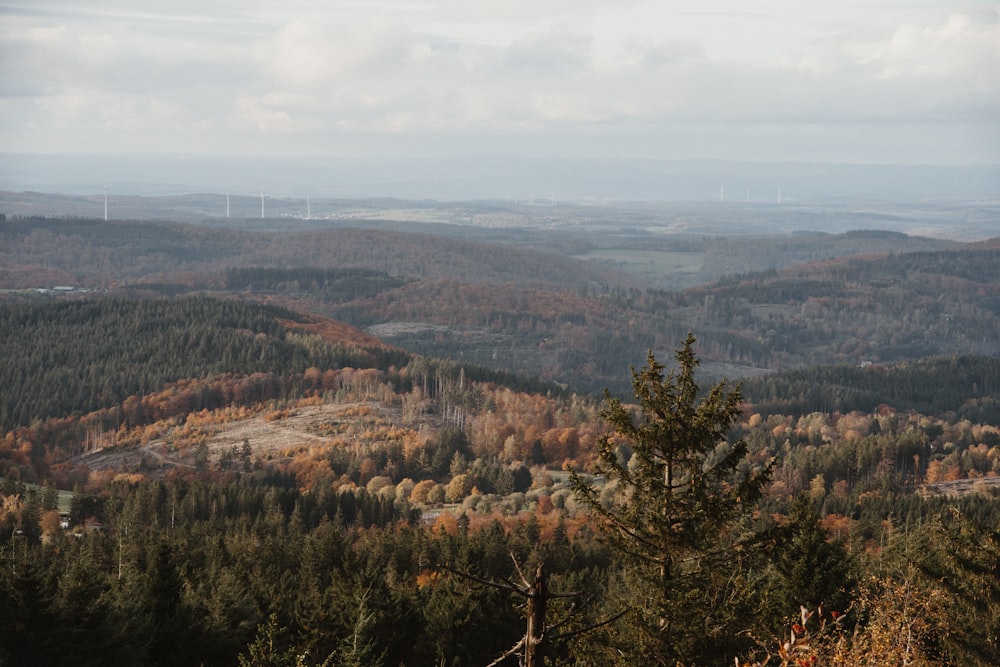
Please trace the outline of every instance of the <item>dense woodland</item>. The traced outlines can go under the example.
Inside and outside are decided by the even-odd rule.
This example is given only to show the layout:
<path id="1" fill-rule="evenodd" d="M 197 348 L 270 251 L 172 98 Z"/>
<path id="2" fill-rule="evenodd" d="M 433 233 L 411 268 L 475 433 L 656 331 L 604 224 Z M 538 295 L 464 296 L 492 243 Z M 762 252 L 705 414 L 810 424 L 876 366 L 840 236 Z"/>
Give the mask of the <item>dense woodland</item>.
<path id="1" fill-rule="evenodd" d="M 12 290 L 0 303 L 0 664 L 423 665 L 714 665 L 718 664 L 989 665 L 1000 663 L 1000 344 L 996 242 L 855 258 L 739 275 L 680 292 L 646 289 L 604 267 L 597 271 L 538 251 L 394 231 L 324 230 L 285 235 L 160 224 L 17 220 L 0 227 L 1 283 Z M 374 329 L 395 322 L 429 325 L 396 335 L 397 348 L 322 314 Z M 716 382 L 720 363 L 778 371 L 742 383 Z M 108 287 L 108 293 L 35 293 L 43 284 Z M 847 234 L 840 243 L 901 242 L 896 236 Z"/>
<path id="2" fill-rule="evenodd" d="M 497 332 L 501 337 L 487 345 L 460 329 L 443 338 L 436 332 L 422 338 L 402 336 L 392 341 L 434 355 L 454 354 L 457 349 L 481 363 L 506 353 L 504 342 L 517 338 L 525 343 L 518 353 L 548 373 L 571 379 L 582 388 L 599 391 L 598 383 L 621 390 L 620 379 L 612 383 L 611 377 L 641 360 L 641 349 L 663 350 L 683 337 L 688 327 L 698 331 L 705 358 L 749 368 L 785 368 L 808 364 L 847 362 L 886 362 L 955 353 L 994 356 L 1000 351 L 998 296 L 1000 292 L 1000 250 L 992 247 L 836 260 L 806 266 L 733 277 L 708 286 L 677 292 L 632 289 L 594 288 L 574 293 L 499 287 L 484 291 L 475 285 L 447 282 L 411 284 L 373 298 L 328 309 L 331 314 L 361 326 L 388 320 L 426 320 Z"/>
<path id="3" fill-rule="evenodd" d="M 133 394 L 92 411 L 86 391 L 60 418 L 37 414 L 21 421 L 0 442 L 4 505 L 0 526 L 5 627 L 0 649 L 6 664 L 62 663 L 455 665 L 516 664 L 526 613 L 518 582 L 543 566 L 549 591 L 573 596 L 551 598 L 547 622 L 560 628 L 538 642 L 537 664 L 713 664 L 781 659 L 781 645 L 802 625 L 790 645 L 806 660 L 814 655 L 834 664 L 888 663 L 908 632 L 908 664 L 993 664 L 1000 654 L 997 638 L 1000 499 L 990 479 L 1000 475 L 1000 427 L 960 409 L 997 399 L 995 370 L 959 358 L 865 371 L 855 382 L 864 401 L 863 377 L 870 376 L 875 392 L 895 372 L 917 388 L 873 409 L 823 412 L 748 402 L 734 385 L 698 392 L 694 348 L 681 348 L 675 369 L 656 365 L 636 386 L 636 405 L 569 394 L 524 392 L 452 362 L 377 354 L 290 329 L 299 317 L 281 309 L 205 299 L 132 301 L 104 300 L 7 306 L 6 317 L 60 348 L 59 316 L 90 307 L 96 332 L 107 322 L 143 321 L 153 330 L 168 331 L 172 319 L 194 310 L 189 327 L 245 331 L 238 340 L 294 344 L 303 365 L 264 373 L 252 365 L 170 382 L 159 391 Z M 725 463 L 689 505 L 686 500 L 651 517 L 616 515 L 625 525 L 674 516 L 664 530 L 644 539 L 671 556 L 671 576 L 626 556 L 636 552 L 601 512 L 628 506 L 628 488 L 664 464 L 641 453 L 645 430 L 629 431 L 645 415 L 664 415 L 676 433 L 678 471 Z M 324 442 L 275 450 L 257 441 L 228 449 L 210 445 L 213 434 L 258 415 L 279 425 L 325 403 L 352 407 L 311 427 Z M 129 463 L 128 454 L 161 446 L 173 464 Z M 807 383 L 808 371 L 766 378 L 775 393 Z M 714 425 L 697 448 L 689 443 L 695 407 Z M 656 410 L 637 392 L 658 385 L 667 406 Z M 690 535 L 677 527 L 704 511 L 720 513 L 718 523 L 692 522 Z M 725 497 L 733 475 L 753 480 L 754 489 Z M 75 490 L 61 529 L 57 488 Z M 108 378 L 138 362 L 120 354 L 107 364 Z M 846 370 L 816 368 L 814 381 L 843 377 Z M 960 497 L 919 491 L 966 484 Z M 936 384 L 956 391 L 926 392 L 918 386 Z M 797 618 L 800 604 L 816 616 Z"/>
<path id="4" fill-rule="evenodd" d="M 20 390 L 4 392 L 0 413 L 0 428 L 6 429 L 38 419 L 91 411 L 120 404 L 131 395 L 144 395 L 160 389 L 167 381 L 231 373 L 302 374 L 310 365 L 331 368 L 358 366 L 386 369 L 392 364 L 406 363 L 407 355 L 375 344 L 366 349 L 348 347 L 294 330 L 308 326 L 309 319 L 277 308 L 255 306 L 234 300 L 191 298 L 171 301 L 83 300 L 58 303 L 0 305 L 1 355 L 5 360 L 0 375 L 0 384 Z"/>

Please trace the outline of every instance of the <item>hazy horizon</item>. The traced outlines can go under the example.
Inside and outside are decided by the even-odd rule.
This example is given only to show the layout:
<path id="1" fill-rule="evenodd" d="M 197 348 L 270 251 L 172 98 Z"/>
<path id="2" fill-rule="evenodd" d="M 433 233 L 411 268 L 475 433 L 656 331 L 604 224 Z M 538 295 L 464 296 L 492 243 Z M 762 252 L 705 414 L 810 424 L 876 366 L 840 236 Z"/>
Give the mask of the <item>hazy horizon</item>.
<path id="1" fill-rule="evenodd" d="M 171 194 L 222 193 L 254 196 L 263 191 L 270 197 L 438 199 L 444 201 L 479 200 L 554 201 L 717 201 L 763 203 L 786 203 L 848 198 L 899 201 L 1000 199 L 1000 166 L 923 166 L 737 162 L 713 160 L 486 158 L 322 158 L 160 155 L 105 156 L 91 155 L 0 155 L 0 190 L 84 195 L 102 193 L 155 196 Z"/>

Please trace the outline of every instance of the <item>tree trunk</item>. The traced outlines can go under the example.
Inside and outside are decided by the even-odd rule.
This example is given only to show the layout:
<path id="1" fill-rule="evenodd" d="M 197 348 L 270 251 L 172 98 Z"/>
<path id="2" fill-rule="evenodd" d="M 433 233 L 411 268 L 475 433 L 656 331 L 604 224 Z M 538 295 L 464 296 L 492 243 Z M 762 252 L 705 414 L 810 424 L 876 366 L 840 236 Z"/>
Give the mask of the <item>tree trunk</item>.
<path id="1" fill-rule="evenodd" d="M 544 641 L 546 608 L 548 595 L 546 577 L 541 564 L 537 569 L 535 579 L 528 591 L 527 606 L 527 630 L 525 639 L 523 667 L 543 667 L 543 661 L 542 642 Z"/>

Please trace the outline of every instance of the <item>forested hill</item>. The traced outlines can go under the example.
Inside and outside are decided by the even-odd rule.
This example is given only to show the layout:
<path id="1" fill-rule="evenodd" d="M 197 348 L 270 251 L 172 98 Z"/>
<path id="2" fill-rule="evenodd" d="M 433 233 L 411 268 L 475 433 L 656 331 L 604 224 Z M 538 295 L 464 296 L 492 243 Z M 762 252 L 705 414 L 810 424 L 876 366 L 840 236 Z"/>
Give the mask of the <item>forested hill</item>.
<path id="1" fill-rule="evenodd" d="M 944 355 L 1000 356 L 1000 248 L 996 241 L 941 251 L 860 256 L 826 260 L 800 266 L 728 277 L 709 285 L 678 292 L 651 289 L 527 290 L 515 285 L 458 284 L 453 281 L 416 281 L 357 301 L 316 304 L 318 311 L 363 327 L 378 327 L 380 337 L 410 350 L 439 357 L 462 358 L 482 364 L 508 364 L 509 369 L 537 368 L 545 375 L 597 393 L 604 387 L 627 393 L 622 381 L 629 366 L 641 363 L 642 350 L 668 350 L 689 331 L 695 332 L 702 356 L 720 376 L 753 375 L 763 369 L 775 370 L 824 364 L 885 363 Z M 435 323 L 435 330 L 395 328 L 396 334 L 380 323 Z"/>
<path id="2" fill-rule="evenodd" d="M 977 354 L 996 357 L 1000 352 L 1000 243 L 996 240 L 952 250 L 839 258 L 789 268 L 731 277 L 710 285 L 676 293 L 663 293 L 638 305 L 652 315 L 666 311 L 685 316 L 692 329 L 700 333 L 706 357 L 774 368 L 845 362 L 886 362 L 953 354 Z"/>
<path id="3" fill-rule="evenodd" d="M 236 267 L 334 267 L 381 271 L 397 277 L 425 279 L 452 279 L 468 282 L 526 282 L 571 285 L 593 281 L 633 284 L 635 279 L 604 266 L 510 244 L 478 242 L 439 234 L 354 228 L 333 228 L 316 231 L 247 231 L 211 228 L 180 223 L 26 218 L 5 221 L 0 227 L 0 287 L 22 288 L 43 286 L 50 283 L 106 287 L 140 279 L 188 283 Z"/>
<path id="4" fill-rule="evenodd" d="M 165 383 L 188 378 L 203 378 L 221 374 L 250 375 L 254 373 L 295 374 L 310 368 L 386 368 L 407 363 L 409 357 L 348 326 L 275 308 L 238 301 L 199 297 L 170 300 L 94 299 L 0 305 L 0 385 L 3 389 L 0 405 L 0 428 L 5 430 L 34 420 L 96 410 L 120 403 L 128 397 L 160 390 Z"/>
<path id="5" fill-rule="evenodd" d="M 831 234 L 818 232 L 793 234 L 781 237 L 724 238 L 707 246 L 703 264 L 697 275 L 699 283 L 713 282 L 720 276 L 807 264 L 832 258 L 872 254 L 927 252 L 961 247 L 957 243 L 881 230 L 856 230 L 840 234 Z M 823 228 L 821 220 L 816 220 L 818 230 Z"/>
<path id="6" fill-rule="evenodd" d="M 916 360 L 888 365 L 871 365 L 863 367 L 842 364 L 792 370 L 768 376 L 747 379 L 744 385 L 744 396 L 753 406 L 754 411 L 764 414 L 802 415 L 817 412 L 845 414 L 852 411 L 874 413 L 882 405 L 903 411 L 913 411 L 925 414 L 953 414 L 976 422 L 997 423 L 1000 419 L 1000 359 L 995 357 L 960 356 Z"/>
<path id="7" fill-rule="evenodd" d="M 819 364 L 887 363 L 943 355 L 1000 355 L 1000 243 L 996 240 L 932 251 L 906 252 L 932 243 L 874 230 L 833 236 L 837 247 L 881 252 L 725 277 L 748 264 L 732 255 L 740 244 L 719 241 L 734 261 L 720 268 L 717 282 L 678 292 L 651 288 L 637 273 L 627 277 L 600 263 L 502 242 L 486 242 L 454 225 L 446 237 L 414 224 L 412 231 L 348 228 L 279 232 L 254 232 L 163 223 L 80 220 L 14 219 L 0 225 L 0 288 L 21 289 L 11 299 L 41 298 L 29 288 L 46 286 L 123 287 L 138 293 L 220 293 L 273 303 L 372 330 L 384 341 L 417 354 L 461 361 L 502 372 L 527 374 L 599 394 L 605 387 L 626 393 L 628 366 L 641 363 L 645 350 L 668 351 L 693 330 L 706 368 L 731 377 Z M 708 265 L 715 240 L 704 240 L 684 251 L 647 260 L 666 264 L 703 256 Z M 797 237 L 774 247 L 805 250 Z M 760 240 L 744 248 L 748 254 L 767 244 Z"/>

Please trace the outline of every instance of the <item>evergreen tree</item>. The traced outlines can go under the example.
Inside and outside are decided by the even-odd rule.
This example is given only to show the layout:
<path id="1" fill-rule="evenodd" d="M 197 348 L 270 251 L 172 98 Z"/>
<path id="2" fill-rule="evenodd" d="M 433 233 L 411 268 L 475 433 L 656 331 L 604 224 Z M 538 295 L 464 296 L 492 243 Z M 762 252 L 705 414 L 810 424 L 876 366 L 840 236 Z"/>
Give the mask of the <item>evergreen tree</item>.
<path id="1" fill-rule="evenodd" d="M 773 559 L 778 576 L 775 588 L 776 617 L 797 613 L 801 605 L 813 610 L 820 605 L 829 610 L 843 611 L 848 605 L 848 596 L 854 584 L 849 555 L 841 543 L 829 540 L 819 523 L 820 515 L 813 500 L 803 493 L 793 502 L 788 523 L 779 531 L 777 547 Z"/>
<path id="2" fill-rule="evenodd" d="M 289 667 L 301 664 L 300 656 L 294 647 L 289 646 L 289 642 L 287 638 L 288 631 L 278 623 L 277 615 L 272 612 L 266 625 L 262 625 L 255 639 L 238 658 L 239 667 Z"/>
<path id="3" fill-rule="evenodd" d="M 631 371 L 634 394 L 639 403 L 638 414 L 608 393 L 601 414 L 611 431 L 600 440 L 595 472 L 605 477 L 612 490 L 611 503 L 602 503 L 602 491 L 574 472 L 571 480 L 576 494 L 603 522 L 604 533 L 624 565 L 628 599 L 636 606 L 638 622 L 632 646 L 640 654 L 631 657 L 646 664 L 674 665 L 677 661 L 718 664 L 731 661 L 733 650 L 725 641 L 739 634 L 733 625 L 739 601 L 751 584 L 740 568 L 741 555 L 752 536 L 743 526 L 770 471 L 752 470 L 745 460 L 746 446 L 744 442 L 728 443 L 725 435 L 741 413 L 740 387 L 729 389 L 723 380 L 701 398 L 694 374 L 699 363 L 693 351 L 695 338 L 690 334 L 675 355 L 679 368 L 664 375 L 664 367 L 649 352 L 645 368 Z M 632 449 L 630 461 L 619 456 L 622 446 Z"/>
<path id="4" fill-rule="evenodd" d="M 941 623 L 949 631 L 936 633 L 941 649 L 954 664 L 983 666 L 1000 664 L 1000 532 L 990 525 L 985 525 L 965 515 L 957 507 L 949 507 L 928 525 L 929 539 L 920 565 L 929 587 L 942 589 L 945 600 Z"/>

